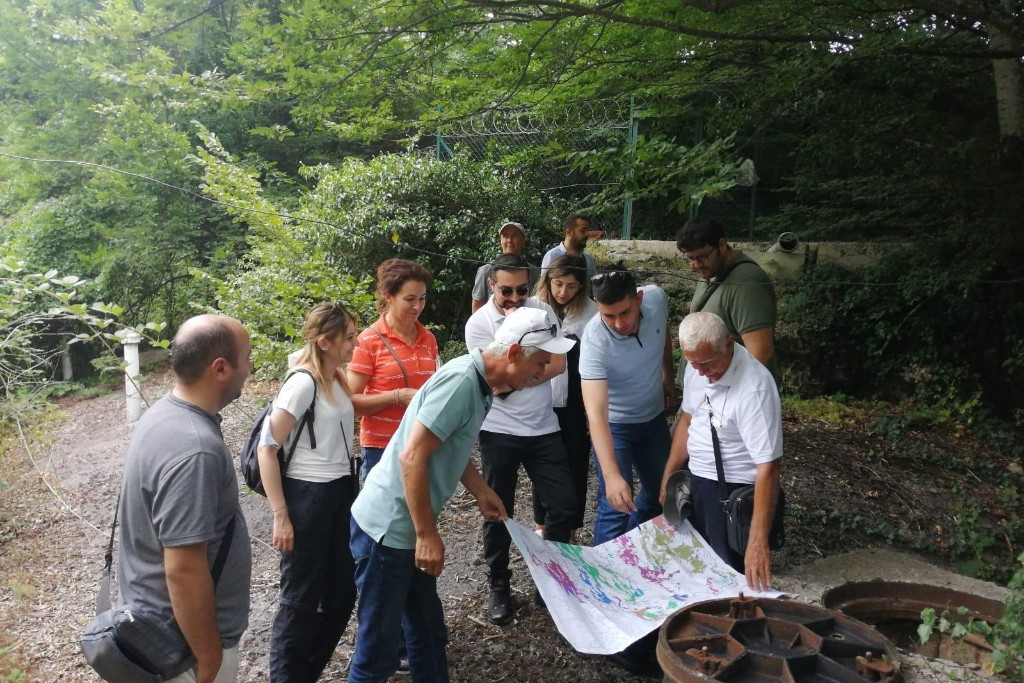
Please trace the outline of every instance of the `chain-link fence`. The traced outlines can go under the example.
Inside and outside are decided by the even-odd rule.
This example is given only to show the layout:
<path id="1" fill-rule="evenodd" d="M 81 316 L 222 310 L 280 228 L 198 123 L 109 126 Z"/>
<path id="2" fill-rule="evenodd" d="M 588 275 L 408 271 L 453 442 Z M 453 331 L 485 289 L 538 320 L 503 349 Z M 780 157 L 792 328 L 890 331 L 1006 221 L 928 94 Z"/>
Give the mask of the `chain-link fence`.
<path id="1" fill-rule="evenodd" d="M 435 150 L 438 158 L 450 158 L 457 153 L 468 154 L 471 158 L 500 161 L 515 168 L 516 172 L 527 178 L 543 196 L 571 210 L 586 206 L 587 197 L 604 186 L 602 180 L 572 168 L 572 163 L 556 158 L 563 153 L 601 149 L 624 143 L 631 126 L 629 102 L 624 107 L 617 100 L 601 103 L 580 103 L 567 108 L 556 117 L 520 108 L 495 110 L 457 123 L 437 132 Z M 623 208 L 591 214 L 591 229 L 604 231 L 608 237 L 620 237 L 623 227 Z M 551 236 L 560 238 L 560 226 L 551 226 Z"/>

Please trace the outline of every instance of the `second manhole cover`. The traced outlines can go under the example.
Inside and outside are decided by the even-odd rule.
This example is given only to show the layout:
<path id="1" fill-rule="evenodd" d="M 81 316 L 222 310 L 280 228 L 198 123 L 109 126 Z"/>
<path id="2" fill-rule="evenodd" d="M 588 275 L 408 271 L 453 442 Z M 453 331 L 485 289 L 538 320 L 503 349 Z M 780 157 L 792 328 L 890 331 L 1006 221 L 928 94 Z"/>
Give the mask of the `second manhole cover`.
<path id="1" fill-rule="evenodd" d="M 819 607 L 783 600 L 747 598 L 742 597 L 696 603 L 675 613 L 662 625 L 657 648 L 658 659 L 668 681 L 733 681 L 737 682 L 778 681 L 796 683 L 886 681 L 902 681 L 895 647 L 874 629 L 848 616 Z"/>

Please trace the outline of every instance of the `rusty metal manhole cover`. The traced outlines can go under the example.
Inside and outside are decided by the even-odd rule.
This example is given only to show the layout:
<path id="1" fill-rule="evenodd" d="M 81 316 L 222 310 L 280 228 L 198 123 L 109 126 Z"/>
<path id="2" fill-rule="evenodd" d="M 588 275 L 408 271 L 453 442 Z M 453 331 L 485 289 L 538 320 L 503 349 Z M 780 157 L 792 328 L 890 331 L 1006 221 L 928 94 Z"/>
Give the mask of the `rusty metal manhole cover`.
<path id="1" fill-rule="evenodd" d="M 895 647 L 874 629 L 848 616 L 815 606 L 775 599 L 744 598 L 735 598 L 707 601 L 689 606 L 671 615 L 661 627 L 657 649 L 658 660 L 669 681 L 778 681 L 795 683 L 884 681 L 888 683 L 902 680 Z"/>

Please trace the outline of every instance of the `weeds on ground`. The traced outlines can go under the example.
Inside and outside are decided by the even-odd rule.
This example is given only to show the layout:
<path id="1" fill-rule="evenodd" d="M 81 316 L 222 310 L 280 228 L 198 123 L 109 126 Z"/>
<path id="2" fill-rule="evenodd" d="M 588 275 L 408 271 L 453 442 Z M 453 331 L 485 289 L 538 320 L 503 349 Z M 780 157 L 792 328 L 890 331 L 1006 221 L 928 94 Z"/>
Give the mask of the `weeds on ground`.
<path id="1" fill-rule="evenodd" d="M 918 627 L 918 636 L 923 644 L 935 633 L 945 634 L 955 639 L 962 639 L 970 633 L 982 634 L 992 649 L 990 671 L 1013 681 L 1024 681 L 1024 553 L 1017 560 L 1019 567 L 1009 585 L 1011 592 L 1002 619 L 994 627 L 984 621 L 966 618 L 967 608 L 959 607 L 952 615 L 947 611 L 940 615 L 932 608 L 924 609 L 921 614 L 922 623 Z"/>
<path id="2" fill-rule="evenodd" d="M 788 395 L 783 397 L 783 408 L 785 412 L 805 419 L 818 420 L 831 424 L 838 424 L 848 425 L 853 424 L 864 417 L 866 413 L 864 405 L 852 402 L 845 394 L 837 393 L 830 396 L 825 396 L 810 398 L 804 398 Z"/>
<path id="3" fill-rule="evenodd" d="M 869 430 L 882 438 L 883 446 L 867 453 L 871 458 L 910 465 L 916 469 L 960 475 L 951 492 L 952 505 L 946 538 L 937 549 L 958 564 L 960 573 L 1005 584 L 1014 575 L 1016 555 L 1024 545 L 1024 508 L 1021 504 L 1020 492 L 1024 485 L 1024 470 L 1019 466 L 1023 450 L 1018 435 L 1010 425 L 994 418 L 973 400 L 955 407 L 909 407 L 877 417 L 869 425 Z"/>

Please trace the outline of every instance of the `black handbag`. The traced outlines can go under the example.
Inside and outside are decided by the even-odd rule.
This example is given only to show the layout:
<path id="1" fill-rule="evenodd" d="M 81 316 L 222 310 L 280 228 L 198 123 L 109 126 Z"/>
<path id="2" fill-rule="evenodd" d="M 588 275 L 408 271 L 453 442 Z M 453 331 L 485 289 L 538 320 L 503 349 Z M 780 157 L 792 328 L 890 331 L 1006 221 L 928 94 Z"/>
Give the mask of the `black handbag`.
<path id="1" fill-rule="evenodd" d="M 727 536 L 729 547 L 741 556 L 745 554 L 749 533 L 754 511 L 755 486 L 752 484 L 736 488 L 730 493 L 725 481 L 724 468 L 719 438 L 714 423 L 709 401 L 706 397 L 716 467 L 720 499 L 726 516 Z M 780 486 L 777 491 L 773 518 L 768 541 L 770 550 L 782 549 L 785 542 L 784 520 L 785 502 L 784 490 Z"/>
<path id="2" fill-rule="evenodd" d="M 196 660 L 174 617 L 166 620 L 132 603 L 111 609 L 110 584 L 114 539 L 120 496 L 119 494 L 97 600 L 97 615 L 82 633 L 79 644 L 88 662 L 101 678 L 110 683 L 158 683 L 175 677 L 194 667 Z M 227 526 L 211 570 L 211 575 L 215 589 L 222 572 L 234 534 L 235 520 L 233 516 Z"/>

